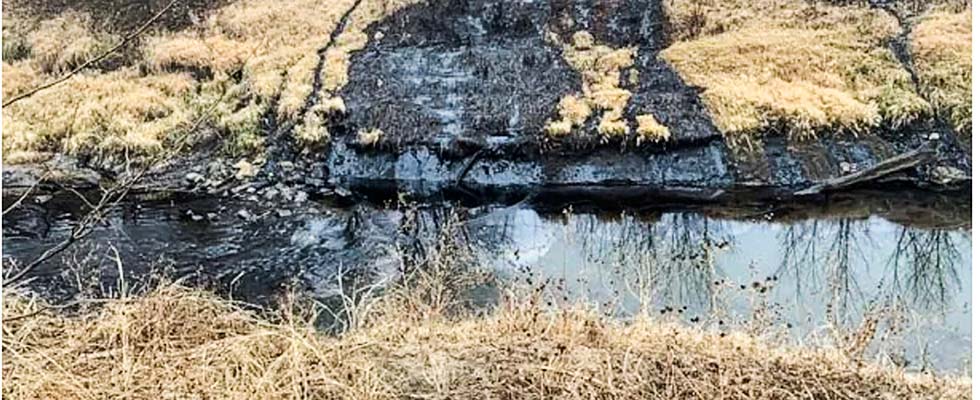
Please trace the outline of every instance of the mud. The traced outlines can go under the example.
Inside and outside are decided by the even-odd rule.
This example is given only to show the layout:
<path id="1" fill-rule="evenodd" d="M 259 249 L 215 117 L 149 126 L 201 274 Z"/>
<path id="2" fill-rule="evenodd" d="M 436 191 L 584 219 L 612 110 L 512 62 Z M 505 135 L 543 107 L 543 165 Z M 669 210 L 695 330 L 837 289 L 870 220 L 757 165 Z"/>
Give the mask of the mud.
<path id="1" fill-rule="evenodd" d="M 577 193 L 634 191 L 635 195 L 715 201 L 751 194 L 772 199 L 789 198 L 795 191 L 867 168 L 902 153 L 926 147 L 935 149 L 936 160 L 872 183 L 955 191 L 967 188 L 971 179 L 969 151 L 941 121 L 923 121 L 898 131 L 883 130 L 858 135 L 838 134 L 807 142 L 791 142 L 777 134 L 763 138 L 761 149 L 749 150 L 729 146 L 712 123 L 698 97 L 699 88 L 688 86 L 657 54 L 667 46 L 667 23 L 659 2 L 553 1 L 541 2 L 457 1 L 413 5 L 370 27 L 368 47 L 353 56 L 349 83 L 341 93 L 348 102 L 349 116 L 330 129 L 338 134 L 325 154 L 331 183 L 345 188 L 378 190 L 382 188 L 425 195 L 460 190 L 481 194 L 516 190 L 534 194 L 550 191 Z M 591 31 L 601 44 L 638 47 L 635 68 L 638 79 L 631 82 L 624 72 L 622 86 L 633 93 L 623 119 L 632 122 L 636 114 L 651 113 L 673 132 L 668 143 L 637 145 L 632 137 L 604 142 L 596 132 L 596 115 L 583 128 L 563 140 L 546 140 L 542 128 L 554 117 L 560 97 L 580 91 L 581 77 L 561 58 L 561 49 L 544 38 L 551 32 L 565 40 L 581 28 Z M 360 143 L 355 132 L 378 128 L 386 133 L 379 143 Z"/>
<path id="2" fill-rule="evenodd" d="M 897 131 L 884 129 L 860 134 L 832 134 L 813 141 L 793 142 L 774 132 L 752 150 L 731 147 L 713 125 L 698 96 L 700 88 L 688 86 L 658 55 L 667 45 L 668 24 L 659 1 L 558 0 L 527 2 L 492 0 L 454 0 L 442 2 L 426 2 L 405 8 L 368 28 L 369 44 L 351 57 L 349 82 L 341 91 L 349 114 L 328 122 L 333 139 L 328 148 L 311 152 L 297 149 L 290 136 L 291 123 L 267 117 L 263 125 L 268 134 L 268 163 L 256 179 L 266 186 L 284 182 L 303 185 L 306 191 L 326 193 L 325 187 L 370 194 L 402 192 L 423 198 L 458 193 L 463 199 L 493 201 L 527 197 L 610 198 L 638 201 L 680 200 L 706 202 L 796 199 L 793 193 L 824 181 L 872 168 L 885 159 L 922 148 L 933 149 L 934 160 L 851 189 L 886 188 L 899 191 L 911 188 L 963 192 L 970 187 L 972 162 L 968 145 L 941 121 L 922 121 Z M 598 112 L 580 130 L 561 140 L 546 140 L 542 127 L 556 115 L 559 98 L 581 91 L 581 76 L 563 60 L 560 47 L 546 38 L 552 33 L 565 42 L 578 30 L 589 30 L 599 42 L 613 47 L 636 46 L 635 80 L 624 70 L 621 85 L 632 93 L 623 118 L 632 125 L 636 115 L 650 113 L 670 129 L 672 136 L 668 142 L 637 145 L 634 137 L 604 142 L 596 131 Z M 64 160 L 44 165 L 4 168 L 5 189 L 24 190 L 48 169 L 61 171 L 48 189 L 63 185 L 87 189 L 114 175 L 70 166 L 78 163 Z M 217 154 L 207 145 L 155 172 L 147 190 L 183 190 L 187 166 L 209 164 Z M 360 143 L 357 132 L 379 128 L 385 133 L 377 143 Z M 235 181 L 207 188 L 208 194 L 220 193 Z M 905 53 L 903 36 L 894 42 L 899 59 Z M 199 2 L 194 10 L 203 12 L 220 2 Z M 314 89 L 305 107 L 319 100 Z M 330 46 L 337 32 L 324 40 L 324 50 Z M 225 175 L 211 180 L 226 182 Z M 290 171 L 277 166 L 291 164 Z"/>

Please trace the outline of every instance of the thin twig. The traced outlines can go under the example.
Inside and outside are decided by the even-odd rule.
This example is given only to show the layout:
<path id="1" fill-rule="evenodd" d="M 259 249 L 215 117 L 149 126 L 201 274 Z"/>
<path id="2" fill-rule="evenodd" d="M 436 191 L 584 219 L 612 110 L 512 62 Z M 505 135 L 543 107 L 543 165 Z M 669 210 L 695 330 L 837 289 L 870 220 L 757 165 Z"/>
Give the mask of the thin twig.
<path id="1" fill-rule="evenodd" d="M 41 85 L 29 91 L 16 96 L 2 104 L 2 109 L 14 103 L 31 96 L 41 91 L 52 87 L 66 81 L 75 75 L 92 65 L 103 60 L 111 54 L 114 53 L 142 34 L 155 22 L 175 4 L 179 0 L 172 0 L 166 6 L 145 22 L 135 31 L 126 36 L 123 40 L 113 47 L 99 55 L 85 62 L 72 70 L 63 76 L 57 79 Z"/>
<path id="2" fill-rule="evenodd" d="M 2 211 L 2 215 L 4 216 L 17 207 L 45 180 L 50 175 L 50 171 L 46 172 L 39 178 L 12 204 L 8 207 Z"/>

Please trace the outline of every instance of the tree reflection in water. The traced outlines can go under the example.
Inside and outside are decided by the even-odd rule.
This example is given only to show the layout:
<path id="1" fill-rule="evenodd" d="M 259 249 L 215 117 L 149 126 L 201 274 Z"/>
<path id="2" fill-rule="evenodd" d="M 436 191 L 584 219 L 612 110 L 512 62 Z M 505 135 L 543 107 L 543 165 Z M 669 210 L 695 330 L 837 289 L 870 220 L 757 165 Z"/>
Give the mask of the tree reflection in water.
<path id="1" fill-rule="evenodd" d="M 888 283 L 890 297 L 896 301 L 907 299 L 911 307 L 918 311 L 945 314 L 949 306 L 951 290 L 959 290 L 963 287 L 959 277 L 958 267 L 962 264 L 962 255 L 956 243 L 957 239 L 961 240 L 966 236 L 966 232 L 935 230 L 923 230 L 904 226 L 898 233 L 895 247 L 888 260 L 888 265 L 891 270 Z"/>
<path id="2" fill-rule="evenodd" d="M 827 322 L 835 327 L 850 323 L 855 318 L 860 318 L 864 310 L 853 310 L 854 305 L 864 305 L 868 299 L 855 276 L 856 268 L 862 268 L 866 271 L 873 266 L 866 253 L 871 248 L 877 245 L 869 233 L 866 220 L 840 219 L 835 221 L 814 220 L 788 225 L 781 235 L 782 261 L 776 272 L 778 277 L 791 281 L 795 288 L 796 302 L 813 302 L 815 294 L 822 294 L 826 299 L 826 312 Z"/>
<path id="3" fill-rule="evenodd" d="M 546 215 L 525 208 L 477 213 L 467 221 L 468 242 L 480 260 L 516 282 L 538 285 L 550 282 L 557 301 L 587 301 L 614 315 L 627 316 L 643 312 L 658 318 L 661 314 L 723 329 L 736 325 L 746 329 L 785 337 L 851 340 L 864 328 L 879 332 L 867 353 L 904 358 L 929 346 L 908 344 L 908 338 L 923 341 L 938 337 L 960 339 L 970 332 L 959 312 L 950 321 L 941 320 L 953 302 L 963 298 L 961 276 L 964 272 L 964 253 L 970 246 L 968 235 L 963 231 L 904 226 L 875 216 L 805 218 L 789 221 L 723 219 L 701 212 L 677 212 L 658 214 L 619 213 L 611 214 L 566 212 Z M 881 337 L 892 337 L 887 349 Z M 914 329 L 926 329 L 936 333 L 923 333 Z M 945 329 L 946 321 L 955 326 Z"/>

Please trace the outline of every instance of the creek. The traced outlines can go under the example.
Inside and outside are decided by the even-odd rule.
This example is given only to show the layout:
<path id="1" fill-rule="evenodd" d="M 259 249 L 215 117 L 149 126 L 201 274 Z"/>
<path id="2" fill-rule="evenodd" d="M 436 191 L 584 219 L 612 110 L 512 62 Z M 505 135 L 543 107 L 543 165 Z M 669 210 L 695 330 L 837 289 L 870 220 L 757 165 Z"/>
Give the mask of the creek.
<path id="1" fill-rule="evenodd" d="M 971 234 L 969 198 L 912 192 L 884 194 L 859 192 L 832 196 L 818 203 L 799 205 L 752 204 L 727 206 L 664 204 L 644 209 L 616 209 L 616 205 L 523 203 L 466 205 L 437 201 L 392 207 L 390 201 L 364 201 L 343 205 L 314 200 L 293 207 L 225 198 L 178 196 L 131 198 L 111 211 L 109 219 L 90 236 L 35 270 L 24 287 L 53 302 L 65 302 L 80 294 L 110 295 L 120 287 L 119 271 L 128 289 L 151 286 L 155 278 L 178 279 L 248 303 L 268 306 L 290 287 L 330 305 L 342 291 L 397 281 L 408 254 L 427 254 L 448 234 L 461 254 L 451 256 L 489 272 L 497 283 L 469 291 L 473 303 L 492 308 L 505 284 L 544 288 L 550 303 L 586 303 L 617 317 L 629 317 L 643 310 L 652 316 L 714 331 L 745 330 L 785 343 L 828 344 L 873 320 L 877 335 L 865 353 L 868 358 L 951 373 L 968 370 L 971 344 Z M 83 202 L 64 192 L 49 198 L 29 198 L 5 217 L 2 242 L 5 268 L 29 261 L 63 239 L 84 213 Z"/>

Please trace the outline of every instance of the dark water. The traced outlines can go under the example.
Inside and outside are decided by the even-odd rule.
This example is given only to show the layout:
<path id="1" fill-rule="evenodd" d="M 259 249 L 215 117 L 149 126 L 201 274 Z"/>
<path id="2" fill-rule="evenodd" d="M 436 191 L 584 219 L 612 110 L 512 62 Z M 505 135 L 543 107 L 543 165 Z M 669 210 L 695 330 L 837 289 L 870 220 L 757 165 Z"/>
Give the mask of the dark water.
<path id="1" fill-rule="evenodd" d="M 843 340 L 867 321 L 876 320 L 877 338 L 865 352 L 866 358 L 947 372 L 967 370 L 971 345 L 971 252 L 969 200 L 910 194 L 900 197 L 856 196 L 804 207 L 682 208 L 670 206 L 642 211 L 603 211 L 581 207 L 547 208 L 525 204 L 463 208 L 444 206 L 390 207 L 367 205 L 340 207 L 318 204 L 288 209 L 226 199 L 175 199 L 133 201 L 114 210 L 109 220 L 90 237 L 37 270 L 26 287 L 59 302 L 83 292 L 104 296 L 118 289 L 119 258 L 129 288 L 152 285 L 151 276 L 180 277 L 231 297 L 259 304 L 270 304 L 286 287 L 293 287 L 326 301 L 351 287 L 395 280 L 405 264 L 406 252 L 425 253 L 440 233 L 454 235 L 474 264 L 488 269 L 502 281 L 544 286 L 555 303 L 586 301 L 617 317 L 644 311 L 656 318 L 676 320 L 714 331 L 749 330 L 781 343 L 830 344 Z M 30 201 L 5 217 L 3 229 L 4 267 L 29 260 L 66 236 L 81 213 L 81 204 L 64 195 L 41 204 Z M 492 304 L 495 291 L 491 287 L 473 295 Z M 251 218 L 237 215 L 245 209 Z"/>

